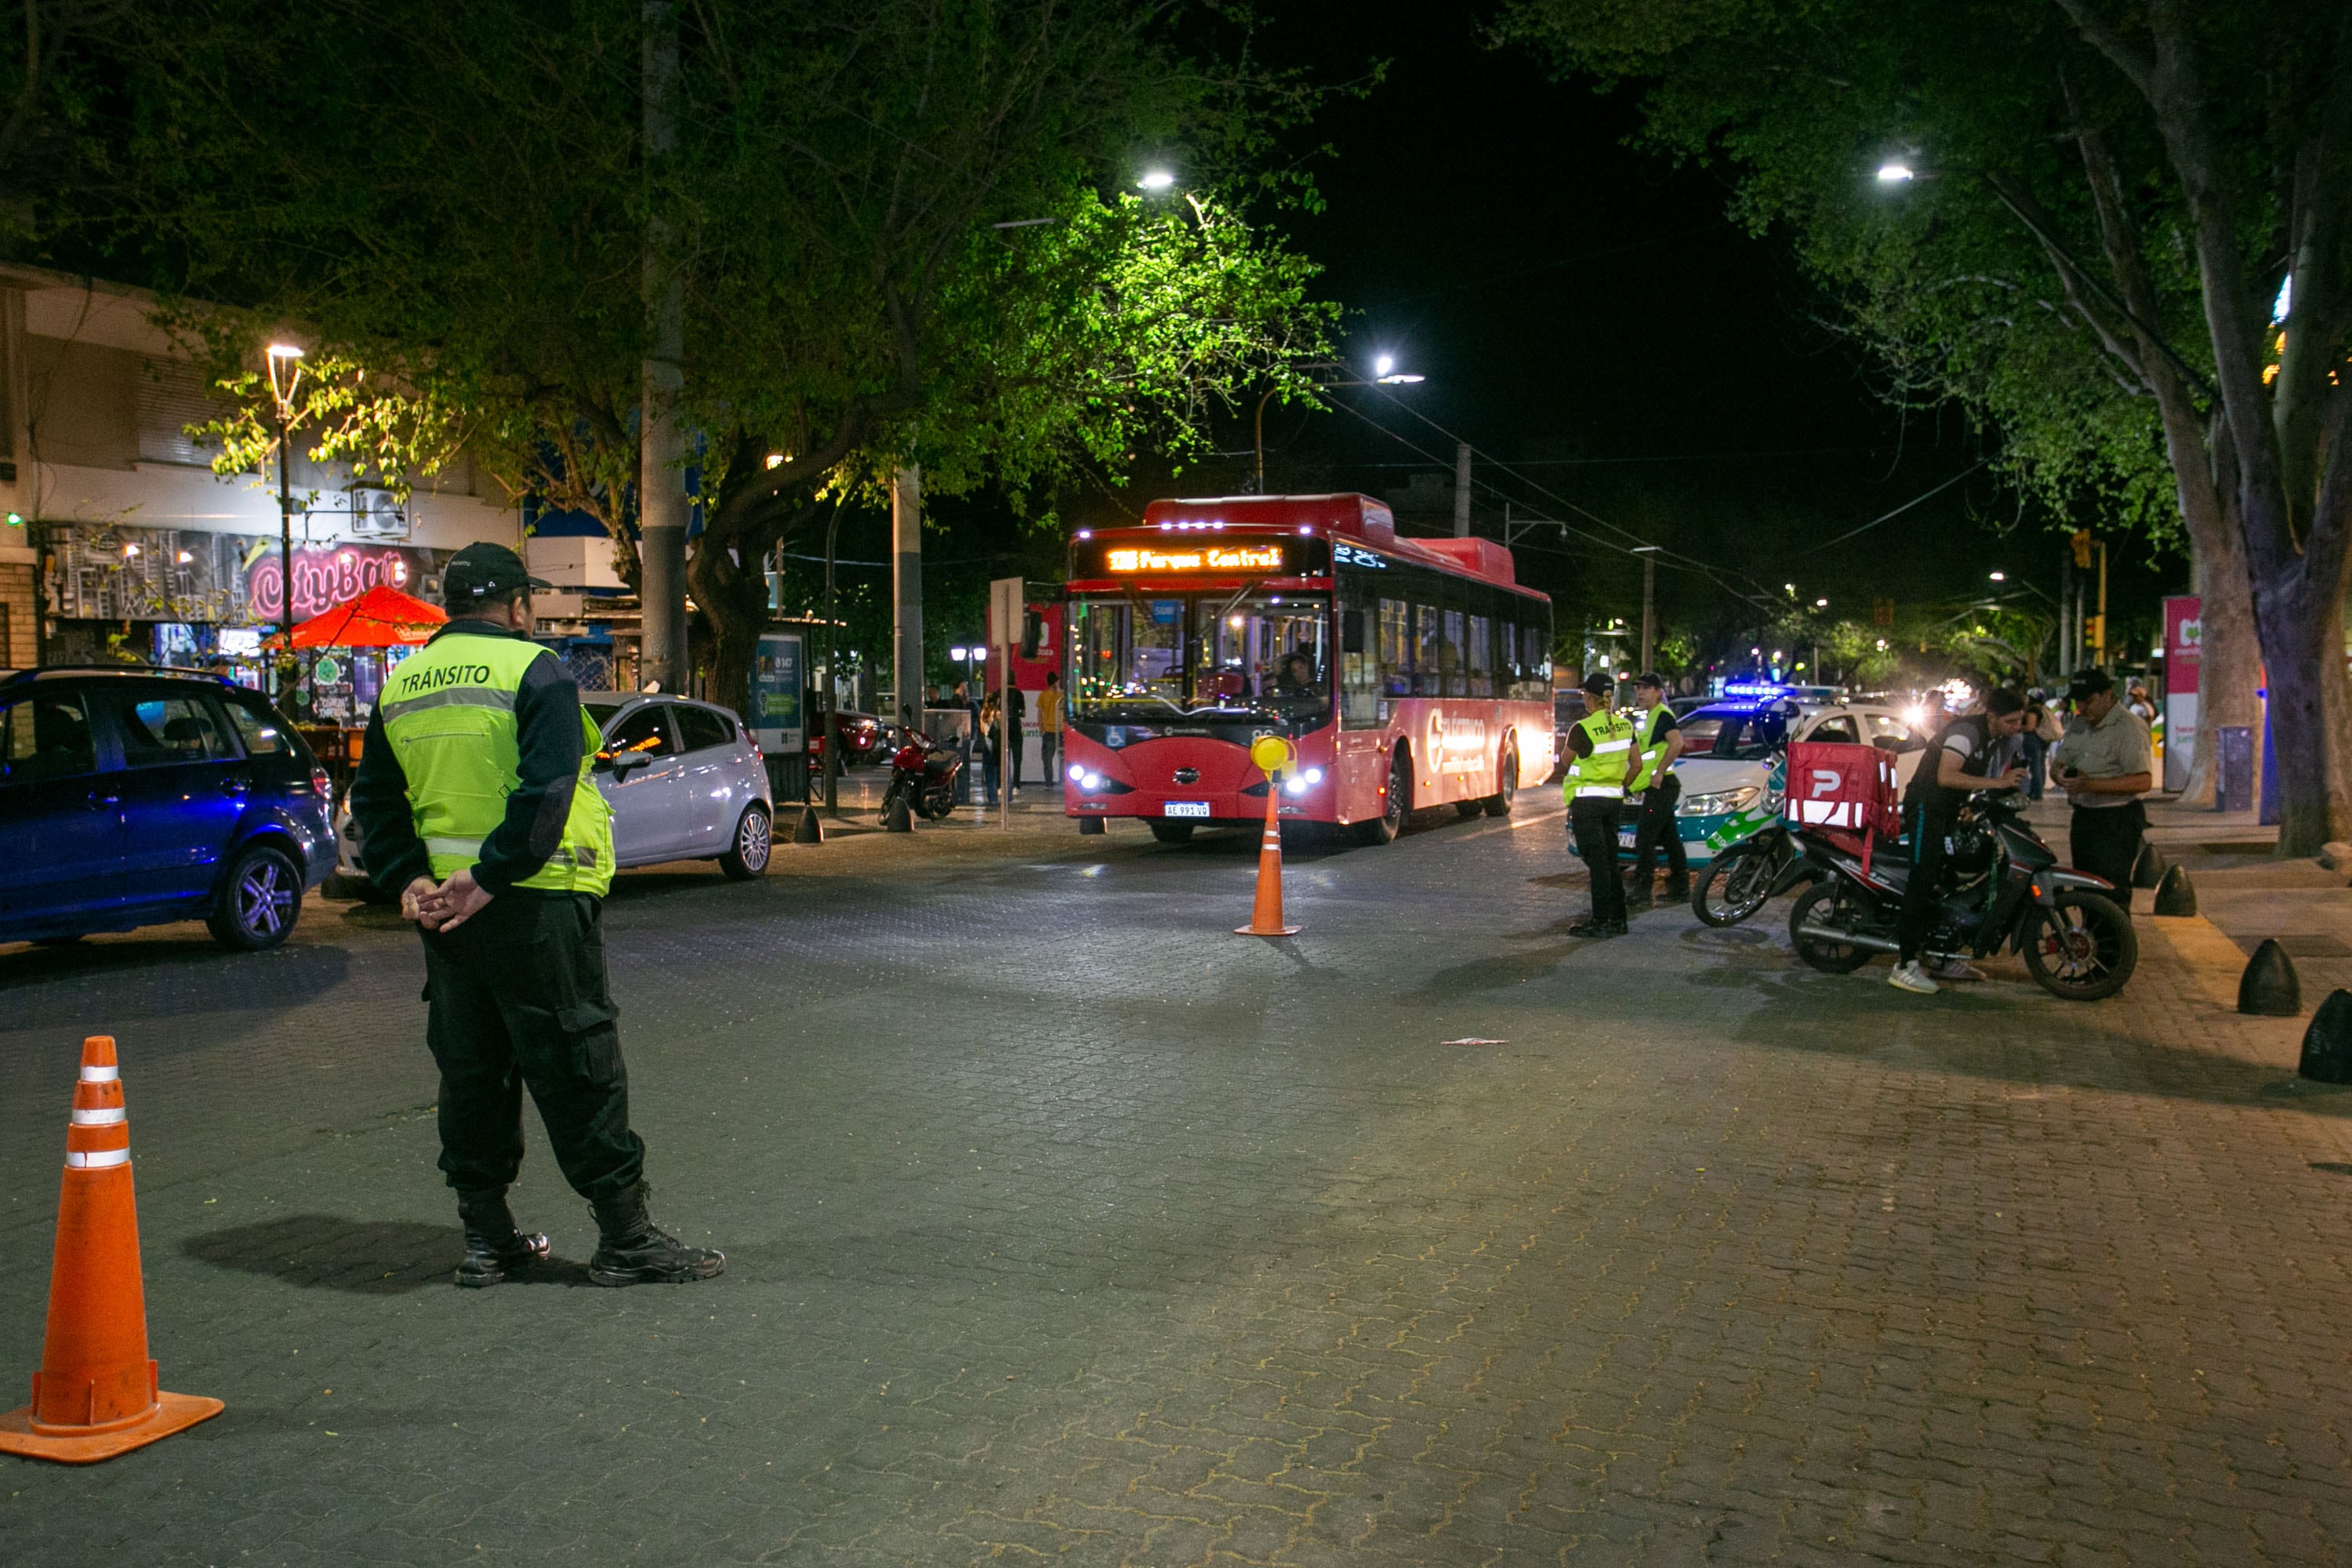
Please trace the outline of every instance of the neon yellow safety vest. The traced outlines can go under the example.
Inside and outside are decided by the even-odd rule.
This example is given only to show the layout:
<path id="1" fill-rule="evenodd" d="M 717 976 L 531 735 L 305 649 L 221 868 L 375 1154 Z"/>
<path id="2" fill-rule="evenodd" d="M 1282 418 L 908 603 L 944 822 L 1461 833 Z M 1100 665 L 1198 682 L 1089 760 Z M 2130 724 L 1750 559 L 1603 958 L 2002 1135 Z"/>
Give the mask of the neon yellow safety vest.
<path id="1" fill-rule="evenodd" d="M 1587 714 L 1577 725 L 1592 743 L 1591 754 L 1578 757 L 1572 752 L 1563 785 L 1563 796 L 1570 801 L 1594 797 L 1622 798 L 1633 747 L 1634 729 L 1630 721 L 1613 711 Z"/>
<path id="2" fill-rule="evenodd" d="M 386 683 L 377 707 L 404 777 L 415 828 L 428 854 L 434 877 L 442 879 L 478 861 L 482 841 L 505 820 L 508 796 L 520 785 L 516 701 L 523 676 L 536 659 L 555 657 L 551 650 L 520 638 L 445 633 L 400 664 Z M 591 774 L 602 737 L 583 710 L 583 756 L 561 843 L 539 871 L 515 884 L 520 888 L 604 895 L 609 889 L 614 860 L 610 812 Z"/>
<path id="3" fill-rule="evenodd" d="M 1644 792 L 1653 781 L 1654 771 L 1666 751 L 1666 743 L 1659 726 L 1669 712 L 1663 702 L 1643 717 L 1639 727 L 1637 751 L 1639 765 L 1625 786 L 1628 795 Z"/>

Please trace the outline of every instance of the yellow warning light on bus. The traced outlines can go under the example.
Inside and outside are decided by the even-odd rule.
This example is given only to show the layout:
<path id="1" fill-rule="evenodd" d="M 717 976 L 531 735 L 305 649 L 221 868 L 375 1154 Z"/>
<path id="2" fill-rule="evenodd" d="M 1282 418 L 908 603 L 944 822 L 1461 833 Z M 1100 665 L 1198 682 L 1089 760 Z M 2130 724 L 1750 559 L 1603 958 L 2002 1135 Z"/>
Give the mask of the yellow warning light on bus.
<path id="1" fill-rule="evenodd" d="M 1260 547 L 1219 545 L 1174 550 L 1139 547 L 1113 549 L 1106 552 L 1106 568 L 1113 574 L 1245 570 L 1279 571 L 1285 564 L 1284 552 L 1278 544 Z"/>
<path id="2" fill-rule="evenodd" d="M 1289 766 L 1296 757 L 1296 749 L 1290 742 L 1281 737 L 1268 734 L 1260 736 L 1251 744 L 1250 756 L 1253 763 L 1259 770 L 1270 775 L 1279 770 Z"/>

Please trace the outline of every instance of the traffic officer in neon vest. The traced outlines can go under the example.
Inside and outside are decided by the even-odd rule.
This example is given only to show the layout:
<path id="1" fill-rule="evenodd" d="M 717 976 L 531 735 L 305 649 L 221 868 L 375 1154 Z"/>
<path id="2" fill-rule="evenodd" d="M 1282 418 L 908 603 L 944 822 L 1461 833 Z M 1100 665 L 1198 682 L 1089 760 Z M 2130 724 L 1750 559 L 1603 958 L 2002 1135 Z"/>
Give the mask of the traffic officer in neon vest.
<path id="1" fill-rule="evenodd" d="M 1618 872 L 1618 837 L 1634 746 L 1634 725 L 1612 709 L 1613 684 L 1606 674 L 1593 673 L 1581 682 L 1590 710 L 1570 731 L 1566 743 L 1570 758 L 1562 790 L 1568 805 L 1569 831 L 1591 877 L 1591 913 L 1569 930 L 1571 936 L 1599 938 L 1626 934 L 1626 895 Z"/>
<path id="2" fill-rule="evenodd" d="M 440 1166 L 456 1193 L 466 1240 L 457 1284 L 488 1287 L 550 1255 L 546 1237 L 519 1230 L 506 1199 L 522 1159 L 521 1093 L 530 1090 L 562 1175 L 592 1206 L 601 1234 L 588 1278 L 606 1287 L 709 1279 L 725 1267 L 720 1252 L 687 1245 L 654 1225 L 647 1213 L 643 1143 L 629 1127 L 626 1080 L 601 941 L 601 907 L 614 864 L 609 810 L 590 775 L 601 741 L 561 659 L 528 638 L 531 579 L 512 550 L 478 542 L 457 552 L 443 571 L 450 622 L 391 673 L 373 711 L 350 798 L 370 874 L 418 925 L 426 960 L 427 1043 L 439 1068 Z"/>
<path id="3" fill-rule="evenodd" d="M 1635 680 L 1635 698 L 1639 711 L 1634 718 L 1636 772 L 1627 784 L 1628 796 L 1640 796 L 1633 865 L 1628 874 L 1629 906 L 1647 910 L 1653 903 L 1652 876 L 1657 859 L 1664 858 L 1666 873 L 1665 894 L 1671 901 L 1687 900 L 1690 889 L 1686 854 L 1675 821 L 1681 784 L 1672 766 L 1681 753 L 1684 739 L 1674 712 L 1666 706 L 1664 677 L 1645 672 Z"/>

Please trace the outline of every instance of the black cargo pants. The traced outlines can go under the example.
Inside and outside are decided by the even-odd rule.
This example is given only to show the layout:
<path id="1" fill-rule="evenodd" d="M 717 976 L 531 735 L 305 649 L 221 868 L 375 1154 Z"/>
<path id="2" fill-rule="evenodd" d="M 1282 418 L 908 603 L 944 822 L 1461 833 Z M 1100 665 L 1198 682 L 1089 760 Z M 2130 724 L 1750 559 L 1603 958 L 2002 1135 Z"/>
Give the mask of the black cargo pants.
<path id="1" fill-rule="evenodd" d="M 462 1193 L 503 1189 L 515 1180 L 524 1152 L 520 1100 L 525 1088 L 538 1107 L 559 1166 L 572 1187 L 593 1204 L 633 1191 L 641 1178 L 645 1146 L 629 1127 L 626 1082 L 601 939 L 601 900 L 587 894 L 517 891 L 500 895 L 452 931 L 421 931 L 426 958 L 427 1041 L 440 1071 L 438 1118 L 443 1150 L 439 1163 L 452 1187 Z"/>
<path id="2" fill-rule="evenodd" d="M 1571 800 L 1569 815 L 1569 830 L 1590 875 L 1592 919 L 1622 925 L 1627 917 L 1625 890 L 1620 878 L 1618 844 L 1622 811 L 1621 797 L 1595 797 Z"/>
<path id="3" fill-rule="evenodd" d="M 1669 879 L 1678 882 L 1688 879 L 1687 854 L 1676 826 L 1676 809 L 1681 795 L 1679 777 L 1670 772 L 1643 793 L 1639 811 L 1633 872 L 1638 885 L 1646 886 L 1657 861 L 1663 858 Z"/>

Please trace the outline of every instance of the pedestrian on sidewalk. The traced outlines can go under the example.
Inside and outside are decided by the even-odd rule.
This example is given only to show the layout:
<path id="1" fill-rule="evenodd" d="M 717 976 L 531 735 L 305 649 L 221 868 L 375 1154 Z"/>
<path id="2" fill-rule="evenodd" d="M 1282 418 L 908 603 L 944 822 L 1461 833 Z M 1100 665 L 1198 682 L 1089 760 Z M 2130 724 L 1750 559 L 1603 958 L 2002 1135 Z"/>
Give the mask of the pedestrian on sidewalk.
<path id="1" fill-rule="evenodd" d="M 1060 686 L 1058 671 L 1047 673 L 1038 704 L 1038 722 L 1045 779 L 1049 784 L 1057 781 L 1057 757 L 1063 725 L 1063 693 Z"/>
<path id="2" fill-rule="evenodd" d="M 2070 855 L 2074 866 L 2114 884 L 2113 897 L 2128 908 L 2131 880 L 2147 823 L 2141 796 L 2153 787 L 2153 752 L 2147 727 L 2117 699 L 2111 677 L 2096 668 L 2074 676 L 2067 695 L 2076 717 L 2053 755 L 2056 783 L 2067 792 L 2071 806 Z"/>
<path id="3" fill-rule="evenodd" d="M 1672 771 L 1685 742 L 1675 714 L 1666 705 L 1664 679 L 1654 673 L 1643 673 L 1635 680 L 1637 770 L 1626 786 L 1628 796 L 1639 798 L 1633 867 L 1628 877 L 1628 908 L 1633 910 L 1648 909 L 1652 903 L 1654 864 L 1663 858 L 1666 873 L 1665 895 L 1671 902 L 1689 899 L 1687 855 L 1676 827 L 1675 810 L 1681 793 L 1679 777 Z"/>
<path id="4" fill-rule="evenodd" d="M 1568 829 L 1590 876 L 1591 910 L 1587 919 L 1570 927 L 1570 935 L 1587 938 L 1609 938 L 1627 933 L 1625 890 L 1618 876 L 1618 840 L 1624 802 L 1624 782 L 1630 771 L 1634 741 L 1634 725 L 1613 710 L 1613 683 L 1607 675 L 1594 672 L 1581 681 L 1589 710 L 1570 730 L 1566 745 L 1571 756 L 1562 788 L 1568 805 Z"/>
<path id="5" fill-rule="evenodd" d="M 418 926 L 426 961 L 427 1043 L 439 1068 L 440 1166 L 456 1193 L 466 1244 L 456 1283 L 486 1287 L 550 1254 L 545 1236 L 520 1232 L 506 1199 L 524 1153 L 520 1100 L 528 1089 L 563 1176 L 593 1207 L 601 1236 L 588 1278 L 607 1287 L 707 1279 L 724 1269 L 720 1252 L 685 1245 L 648 1217 L 643 1142 L 629 1126 L 627 1085 L 601 939 L 601 905 L 614 870 L 610 813 L 591 775 L 601 741 L 560 658 L 530 640 L 532 579 L 512 550 L 475 542 L 450 558 L 442 575 L 450 620 L 393 673 L 373 711 L 349 798 L 371 876 Z"/>
<path id="6" fill-rule="evenodd" d="M 1011 799 L 1018 802 L 1024 745 L 1024 731 L 1026 721 L 1026 695 L 1016 684 L 1005 689 L 1009 703 L 1001 726 L 1003 761 L 1003 782 Z"/>
<path id="7" fill-rule="evenodd" d="M 1002 707 L 998 696 L 992 692 L 981 701 L 977 712 L 974 746 L 982 769 L 986 807 L 996 808 L 999 799 L 999 759 L 1002 736 Z"/>
<path id="8" fill-rule="evenodd" d="M 1925 944 L 1937 927 L 1949 835 L 1971 793 L 2019 789 L 2026 781 L 2025 768 L 2001 764 L 2005 742 L 2020 733 L 2024 724 L 2024 700 L 2010 689 L 1997 688 L 1986 693 L 1981 710 L 1951 721 L 1937 734 L 1905 791 L 1904 819 L 1909 857 L 1907 878 L 1897 918 L 1898 960 L 1889 984 L 1914 994 L 1933 994 L 1940 982 L 1982 980 L 1982 973 L 1955 953 L 1929 968 L 1921 963 Z"/>
<path id="9" fill-rule="evenodd" d="M 2019 759 L 2028 770 L 2027 796 L 2036 802 L 2043 798 L 2049 753 L 2063 736 L 2063 728 L 2045 692 L 2037 687 L 2028 693 L 2025 727 L 2020 737 Z"/>

